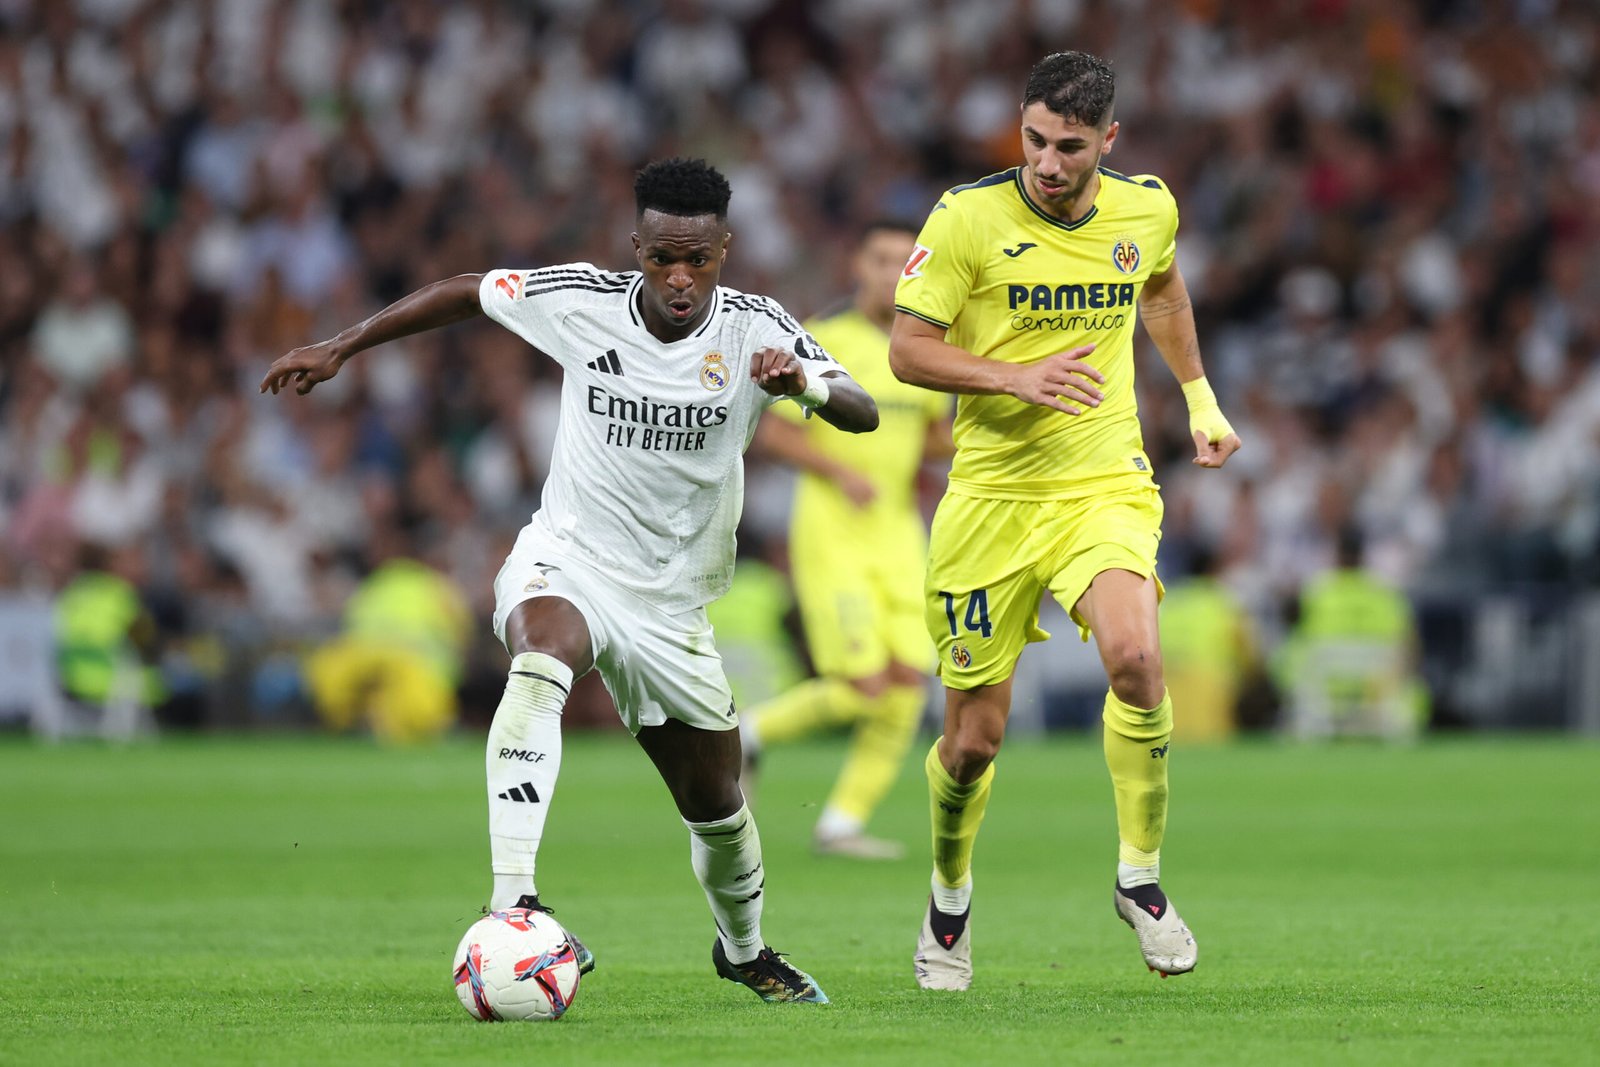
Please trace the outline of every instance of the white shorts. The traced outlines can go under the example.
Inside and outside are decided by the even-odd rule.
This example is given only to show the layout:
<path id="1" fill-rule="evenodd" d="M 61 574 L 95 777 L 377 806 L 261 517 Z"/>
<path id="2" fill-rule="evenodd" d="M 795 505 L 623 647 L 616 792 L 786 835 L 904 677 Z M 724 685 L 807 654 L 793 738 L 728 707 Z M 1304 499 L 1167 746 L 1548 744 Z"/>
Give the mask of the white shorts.
<path id="1" fill-rule="evenodd" d="M 571 602 L 584 617 L 590 633 L 594 661 L 624 723 L 631 733 L 675 719 L 697 728 L 722 731 L 739 725 L 732 696 L 704 607 L 670 615 L 618 585 L 587 564 L 579 562 L 525 528 L 495 580 L 494 632 L 504 645 L 507 618 L 525 600 L 554 596 Z"/>

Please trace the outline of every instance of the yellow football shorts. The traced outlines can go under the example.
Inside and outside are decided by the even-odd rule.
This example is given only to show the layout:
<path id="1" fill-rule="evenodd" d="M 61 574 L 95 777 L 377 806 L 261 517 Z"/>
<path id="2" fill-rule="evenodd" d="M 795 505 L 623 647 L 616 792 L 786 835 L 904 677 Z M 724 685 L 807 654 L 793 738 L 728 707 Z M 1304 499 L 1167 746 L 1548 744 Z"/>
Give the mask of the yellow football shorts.
<path id="1" fill-rule="evenodd" d="M 927 543 L 920 516 L 908 511 L 901 521 L 876 523 L 872 531 L 831 530 L 806 531 L 797 523 L 791 537 L 791 573 L 813 667 L 820 676 L 853 679 L 879 674 L 894 660 L 922 671 L 928 669 L 933 652 L 923 620 L 921 593 Z M 808 544 L 825 550 L 807 552 Z"/>
<path id="2" fill-rule="evenodd" d="M 963 690 L 999 683 L 1010 676 L 1024 646 L 1050 636 L 1038 624 L 1040 598 L 1047 589 L 1078 623 L 1081 639 L 1088 641 L 1089 625 L 1076 611 L 1076 604 L 1096 576 L 1107 569 L 1124 569 L 1147 577 L 1154 576 L 1163 506 L 1157 490 L 1153 486 L 1080 499 L 1035 501 L 981 499 L 950 492 L 942 500 L 933 522 L 924 601 L 925 624 L 937 647 L 940 676 L 946 687 Z M 1158 596 L 1165 594 L 1157 579 Z"/>

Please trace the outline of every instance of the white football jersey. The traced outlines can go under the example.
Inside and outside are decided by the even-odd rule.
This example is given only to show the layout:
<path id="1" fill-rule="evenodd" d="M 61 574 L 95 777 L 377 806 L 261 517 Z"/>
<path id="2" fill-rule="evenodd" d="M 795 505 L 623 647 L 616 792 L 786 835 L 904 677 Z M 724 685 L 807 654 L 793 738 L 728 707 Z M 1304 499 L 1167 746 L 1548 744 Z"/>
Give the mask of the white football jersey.
<path id="1" fill-rule="evenodd" d="M 743 454 L 766 407 L 780 399 L 764 392 L 749 378 L 750 357 L 762 347 L 783 348 L 803 358 L 807 376 L 844 369 L 774 300 L 719 286 L 704 323 L 683 339 L 665 344 L 647 332 L 639 306 L 640 272 L 609 272 L 584 262 L 529 270 L 493 270 L 482 277 L 479 302 L 487 315 L 557 361 L 565 373 L 550 472 L 531 526 L 664 611 L 675 613 L 703 606 L 726 592 L 733 573 L 736 531 L 743 505 Z"/>

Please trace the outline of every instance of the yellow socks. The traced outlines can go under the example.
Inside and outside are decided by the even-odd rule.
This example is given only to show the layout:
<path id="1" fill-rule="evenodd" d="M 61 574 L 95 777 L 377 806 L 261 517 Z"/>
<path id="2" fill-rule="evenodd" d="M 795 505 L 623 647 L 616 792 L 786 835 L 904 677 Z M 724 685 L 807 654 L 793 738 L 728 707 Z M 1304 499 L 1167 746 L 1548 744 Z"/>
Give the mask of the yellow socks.
<path id="1" fill-rule="evenodd" d="M 906 753 L 916 732 L 925 700 L 923 687 L 898 686 L 887 689 L 869 708 L 859 722 L 843 767 L 825 809 L 852 822 L 858 829 L 864 825 L 897 779 Z M 764 718 L 761 726 L 763 741 L 766 737 Z"/>
<path id="2" fill-rule="evenodd" d="M 867 697 L 843 679 L 818 677 L 804 682 L 745 713 L 745 722 L 749 738 L 759 745 L 778 744 L 795 740 L 821 730 L 853 723 L 869 709 Z"/>
<path id="3" fill-rule="evenodd" d="M 935 876 L 947 887 L 959 887 L 969 882 L 971 861 L 975 839 L 985 813 L 995 769 L 992 763 L 977 780 L 967 785 L 956 783 L 939 760 L 937 740 L 927 755 L 925 767 L 929 784 Z"/>
<path id="4" fill-rule="evenodd" d="M 1105 756 L 1114 787 L 1120 843 L 1120 862 L 1133 867 L 1150 868 L 1157 866 L 1166 823 L 1168 800 L 1167 757 L 1173 719 L 1170 695 L 1164 693 L 1161 703 L 1149 711 L 1126 704 L 1108 690 L 1103 712 Z"/>

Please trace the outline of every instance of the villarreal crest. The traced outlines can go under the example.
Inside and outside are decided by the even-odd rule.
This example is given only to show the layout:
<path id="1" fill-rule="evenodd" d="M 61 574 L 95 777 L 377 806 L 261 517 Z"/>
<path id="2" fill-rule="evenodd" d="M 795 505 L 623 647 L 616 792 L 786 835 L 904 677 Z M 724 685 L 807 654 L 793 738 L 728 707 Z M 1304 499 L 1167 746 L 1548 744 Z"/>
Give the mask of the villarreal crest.
<path id="1" fill-rule="evenodd" d="M 1117 240 L 1112 251 L 1112 261 L 1115 267 L 1123 274 L 1131 274 L 1138 268 L 1141 256 L 1139 248 L 1131 237 L 1124 236 Z"/>

